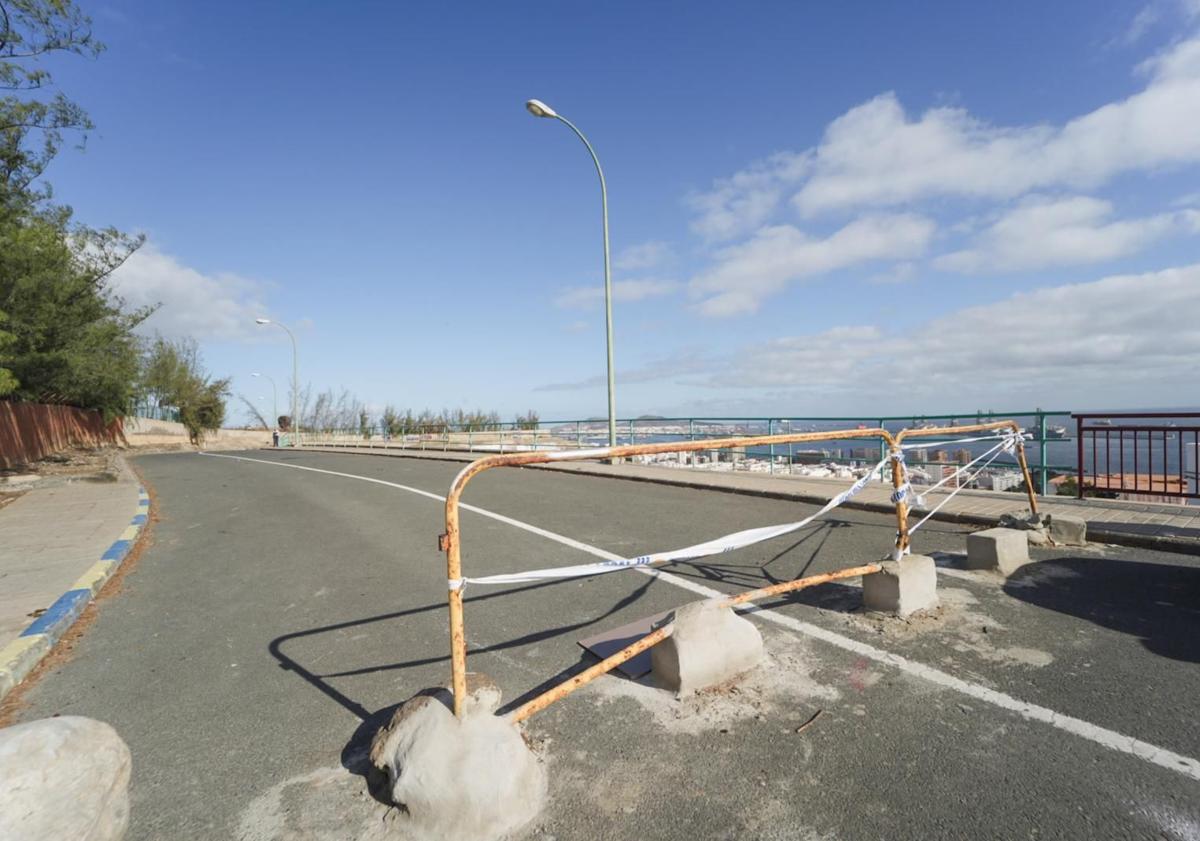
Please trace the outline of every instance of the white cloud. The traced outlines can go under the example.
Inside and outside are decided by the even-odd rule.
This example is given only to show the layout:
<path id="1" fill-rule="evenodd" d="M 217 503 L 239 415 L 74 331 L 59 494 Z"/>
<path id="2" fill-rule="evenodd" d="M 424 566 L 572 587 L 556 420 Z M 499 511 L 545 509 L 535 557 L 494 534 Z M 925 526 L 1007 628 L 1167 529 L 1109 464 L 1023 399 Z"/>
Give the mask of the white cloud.
<path id="1" fill-rule="evenodd" d="M 661 241 L 649 241 L 626 248 L 617 254 L 613 262 L 615 268 L 625 271 L 640 271 L 657 267 L 674 260 L 673 250 L 669 244 Z"/>
<path id="2" fill-rule="evenodd" d="M 1143 400 L 1154 398 L 1147 388 L 1154 382 L 1181 385 L 1194 379 L 1194 361 L 1200 354 L 1200 329 L 1194 318 L 1200 310 L 1200 264 L 1146 274 L 1113 276 L 1098 281 L 1042 289 L 944 315 L 908 332 L 892 334 L 867 325 L 777 340 L 745 349 L 706 381 L 706 385 L 724 387 L 824 387 L 828 390 L 936 397 L 939 406 L 959 404 L 968 397 L 1017 392 L 1055 399 L 1063 394 L 1099 396 L 1124 386 L 1139 390 Z"/>
<path id="3" fill-rule="evenodd" d="M 801 398 L 809 405 L 821 399 L 826 411 L 856 410 L 869 406 L 900 412 L 997 405 L 1000 400 L 1010 399 L 1060 407 L 1085 401 L 1102 404 L 1138 401 L 1140 405 L 1166 405 L 1179 400 L 1180 388 L 1194 380 L 1195 359 L 1200 357 L 1200 329 L 1194 315 L 1200 311 L 1200 264 L 1149 273 L 1113 276 L 1092 282 L 1045 288 L 944 315 L 899 333 L 869 324 L 840 326 L 754 344 L 724 358 L 680 354 L 619 375 L 619 382 L 671 381 L 722 391 L 770 390 L 777 406 Z M 551 386 L 555 390 L 592 386 L 597 380 Z"/>
<path id="4" fill-rule="evenodd" d="M 112 290 L 132 306 L 160 305 L 157 311 L 139 328 L 146 333 L 158 332 L 169 337 L 190 336 L 199 340 L 235 340 L 251 337 L 256 329 L 254 318 L 267 310 L 264 301 L 267 285 L 229 273 L 205 274 L 182 264 L 174 257 L 161 251 L 152 242 L 148 242 L 112 274 Z"/>
<path id="5" fill-rule="evenodd" d="M 1139 68 L 1150 77 L 1144 90 L 1123 100 L 1106 105 L 1057 127 L 1048 125 L 1001 127 L 981 121 L 960 108 L 934 108 L 911 120 L 893 93 L 884 94 L 847 112 L 832 123 L 815 153 L 813 172 L 793 201 L 804 215 L 859 206 L 886 206 L 936 196 L 1006 199 L 1046 186 L 1084 187 L 1098 185 L 1123 172 L 1200 162 L 1200 122 L 1194 118 L 1200 110 L 1200 37 L 1179 42 Z"/>
<path id="6" fill-rule="evenodd" d="M 692 230 L 711 242 L 725 240 L 750 232 L 770 218 L 782 199 L 786 185 L 799 183 L 810 171 L 811 153 L 781 152 L 754 164 L 745 170 L 716 181 L 711 192 L 690 194 L 684 203 L 698 215 L 692 223 Z"/>
<path id="7" fill-rule="evenodd" d="M 863 208 L 894 206 L 944 196 L 1007 201 L 1034 190 L 1062 187 L 1077 189 L 1095 187 L 1124 172 L 1157 169 L 1200 162 L 1200 42 L 1200 36 L 1178 42 L 1137 68 L 1147 79 L 1144 90 L 1059 125 L 996 126 L 958 107 L 935 107 L 912 119 L 894 93 L 884 93 L 853 108 L 830 123 L 819 145 L 801 152 L 780 152 L 716 183 L 709 192 L 690 195 L 686 202 L 696 214 L 691 227 L 707 240 L 723 240 L 746 234 L 767 223 L 790 192 L 792 204 L 805 216 Z"/>
<path id="8" fill-rule="evenodd" d="M 1128 46 L 1137 42 L 1156 24 L 1162 19 L 1164 11 L 1162 2 L 1151 2 L 1145 6 L 1133 17 L 1125 31 L 1116 38 L 1113 43 Z"/>
<path id="9" fill-rule="evenodd" d="M 681 284 L 674 280 L 653 278 L 614 281 L 612 294 L 614 302 L 632 302 L 672 294 L 681 288 Z M 592 286 L 571 288 L 566 290 L 554 300 L 557 307 L 579 309 L 588 308 L 602 303 L 604 299 L 604 288 L 602 282 Z"/>
<path id="10" fill-rule="evenodd" d="M 1082 196 L 1051 198 L 1033 195 L 1003 215 L 977 237 L 972 247 L 941 256 L 933 262 L 938 269 L 966 272 L 997 272 L 1103 262 L 1132 254 L 1173 233 L 1200 230 L 1200 212 L 1192 210 L 1162 214 L 1130 220 L 1111 221 L 1114 206 L 1108 201 Z"/>
<path id="11" fill-rule="evenodd" d="M 910 214 L 864 216 L 848 224 L 825 239 L 814 239 L 789 224 L 763 228 L 746 243 L 725 248 L 716 255 L 716 265 L 694 278 L 689 286 L 692 297 L 701 299 L 700 311 L 709 316 L 725 316 L 755 312 L 764 299 L 783 290 L 790 281 L 873 260 L 912 258 L 925 251 L 936 227 L 930 219 Z"/>
<path id="12" fill-rule="evenodd" d="M 910 261 L 895 264 L 887 270 L 868 277 L 868 282 L 881 285 L 888 285 L 905 283 L 915 277 L 917 273 L 917 264 Z"/>

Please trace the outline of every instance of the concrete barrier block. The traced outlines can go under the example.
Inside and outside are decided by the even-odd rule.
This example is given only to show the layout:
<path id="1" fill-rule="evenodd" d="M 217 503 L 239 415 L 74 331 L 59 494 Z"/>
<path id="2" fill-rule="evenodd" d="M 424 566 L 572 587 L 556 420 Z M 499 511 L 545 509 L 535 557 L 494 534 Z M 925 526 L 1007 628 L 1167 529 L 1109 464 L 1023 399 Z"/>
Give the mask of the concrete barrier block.
<path id="1" fill-rule="evenodd" d="M 1049 516 L 1049 532 L 1051 540 L 1056 544 L 1067 545 L 1086 545 L 1086 536 L 1087 526 L 1086 521 L 1080 518 L 1067 515 L 1055 514 Z"/>
<path id="2" fill-rule="evenodd" d="M 1006 576 L 1011 574 L 1030 561 L 1028 550 L 1028 540 L 1026 532 L 1012 529 L 994 528 L 967 535 L 967 565 L 968 569 L 989 570 L 997 570 Z"/>
<path id="3" fill-rule="evenodd" d="M 391 800 L 404 808 L 414 838 L 477 838 L 509 837 L 534 818 L 542 808 L 546 789 L 545 769 L 525 743 L 519 727 L 489 710 L 491 690 L 476 693 L 468 689 L 468 695 L 477 695 L 459 720 L 447 706 L 448 696 L 441 690 L 413 697 L 395 712 L 391 722 L 375 735 L 369 754 L 373 764 L 387 775 Z"/>
<path id="4" fill-rule="evenodd" d="M 903 617 L 918 611 L 933 609 L 939 604 L 936 589 L 936 565 L 931 557 L 920 555 L 908 555 L 897 561 L 884 561 L 882 571 L 863 577 L 863 596 L 866 610 L 890 613 Z"/>
<path id="5" fill-rule="evenodd" d="M 757 665 L 763 656 L 763 641 L 758 629 L 749 621 L 714 601 L 704 601 L 684 605 L 663 621 L 674 622 L 675 628 L 671 636 L 651 648 L 652 671 L 658 684 L 680 695 L 713 687 L 734 679 Z"/>

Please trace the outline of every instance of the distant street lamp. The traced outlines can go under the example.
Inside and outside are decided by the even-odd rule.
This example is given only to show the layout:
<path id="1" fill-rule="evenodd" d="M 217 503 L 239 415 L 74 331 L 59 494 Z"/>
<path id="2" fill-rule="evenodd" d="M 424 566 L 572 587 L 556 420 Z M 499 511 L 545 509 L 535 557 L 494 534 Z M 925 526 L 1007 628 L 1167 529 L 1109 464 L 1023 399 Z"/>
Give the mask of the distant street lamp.
<path id="1" fill-rule="evenodd" d="M 271 383 L 273 392 L 273 411 L 274 415 L 272 423 L 273 427 L 278 425 L 277 396 L 277 389 L 274 380 L 269 376 L 259 373 L 252 373 L 251 376 L 257 378 L 265 378 Z"/>
<path id="2" fill-rule="evenodd" d="M 288 335 L 292 342 L 293 358 L 293 372 L 291 422 L 295 445 L 299 443 L 299 419 L 297 415 L 298 405 L 298 356 L 296 340 L 291 330 L 285 325 L 280 322 L 262 317 L 254 319 L 258 325 L 266 325 L 273 324 L 283 329 Z"/>
<path id="3" fill-rule="evenodd" d="M 581 131 L 572 123 L 540 100 L 532 99 L 526 102 L 526 109 L 536 117 L 557 119 L 569 127 L 582 141 L 592 158 L 600 181 L 602 208 L 604 270 L 607 365 L 609 446 L 616 446 L 615 381 L 613 359 L 612 300 L 612 290 L 610 264 L 606 182 L 599 159 L 590 143 Z"/>

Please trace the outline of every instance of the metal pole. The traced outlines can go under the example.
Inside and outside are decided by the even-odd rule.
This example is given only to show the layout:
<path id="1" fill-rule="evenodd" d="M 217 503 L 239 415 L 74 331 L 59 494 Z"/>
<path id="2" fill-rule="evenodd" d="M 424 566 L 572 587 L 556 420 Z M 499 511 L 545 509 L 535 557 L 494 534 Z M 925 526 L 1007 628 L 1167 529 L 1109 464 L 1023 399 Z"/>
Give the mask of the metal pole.
<path id="1" fill-rule="evenodd" d="M 295 432 L 295 446 L 299 446 L 301 442 L 300 437 L 300 420 L 298 416 L 298 390 L 299 386 L 298 373 L 298 353 L 297 344 L 294 335 L 291 330 L 281 323 L 277 322 L 286 331 L 292 343 L 293 353 L 293 377 L 292 400 L 292 413 L 293 425 Z"/>
<path id="2" fill-rule="evenodd" d="M 1048 494 L 1047 446 L 1046 435 L 1046 415 L 1039 410 L 1038 416 L 1040 472 L 1040 493 L 1044 496 Z"/>
<path id="3" fill-rule="evenodd" d="M 277 427 L 278 419 L 277 392 L 277 387 L 272 377 L 260 373 L 256 373 L 251 376 L 267 378 L 266 379 L 271 383 L 273 392 L 273 410 L 274 416 L 272 425 Z"/>
<path id="4" fill-rule="evenodd" d="M 769 447 L 769 474 L 774 474 L 775 470 L 774 461 L 775 463 L 775 448 L 773 443 Z M 774 423 L 773 419 L 768 419 L 767 432 L 768 436 L 774 435 Z"/>
<path id="5" fill-rule="evenodd" d="M 299 433 L 299 418 L 297 417 L 298 405 L 298 353 L 296 339 L 291 330 L 284 324 L 276 320 L 263 318 L 255 320 L 260 324 L 274 324 L 283 329 L 288 335 L 292 343 L 293 357 L 292 409 L 293 445 L 299 445 L 300 440 Z"/>
<path id="6" fill-rule="evenodd" d="M 567 125 L 582 141 L 592 158 L 600 181 L 602 204 L 602 213 L 605 302 L 607 372 L 609 447 L 616 446 L 615 380 L 613 354 L 612 299 L 612 292 L 606 182 L 600 162 L 594 149 L 583 133 L 571 122 L 563 116 L 555 114 L 555 118 Z"/>
<path id="7" fill-rule="evenodd" d="M 895 543 L 897 561 L 902 558 L 909 545 L 909 539 L 907 519 L 907 505 L 903 498 L 897 498 L 896 504 L 897 533 Z M 892 448 L 891 456 L 893 489 L 898 494 L 903 483 L 904 476 L 903 461 L 903 452 L 898 445 Z"/>

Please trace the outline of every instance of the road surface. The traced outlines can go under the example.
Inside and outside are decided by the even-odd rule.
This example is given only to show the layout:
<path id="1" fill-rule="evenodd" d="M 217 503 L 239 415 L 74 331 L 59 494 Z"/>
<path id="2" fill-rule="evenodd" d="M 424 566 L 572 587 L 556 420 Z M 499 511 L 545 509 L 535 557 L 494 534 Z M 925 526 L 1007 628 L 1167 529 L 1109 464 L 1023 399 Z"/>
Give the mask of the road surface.
<path id="1" fill-rule="evenodd" d="M 1200 838 L 1200 562 L 1186 556 L 1110 548 L 1038 550 L 1038 561 L 1009 580 L 964 570 L 965 528 L 932 521 L 915 539 L 915 549 L 937 557 L 942 605 L 936 615 L 907 621 L 863 614 L 857 581 L 828 585 L 762 605 L 753 618 L 765 636 L 769 660 L 735 690 L 678 703 L 659 690 L 611 674 L 529 720 L 529 734 L 550 765 L 550 801 L 526 839 L 723 839 Z M 143 456 L 134 461 L 156 494 L 158 521 L 151 544 L 65 663 L 28 690 L 21 720 L 71 712 L 112 722 L 134 751 L 131 839 L 405 838 L 404 816 L 375 800 L 364 775 L 363 746 L 400 701 L 449 679 L 444 558 L 436 549 L 444 493 L 461 464 L 356 455 L 252 451 L 235 458 L 186 454 Z M 670 567 L 659 577 L 634 571 L 520 587 L 467 587 L 469 667 L 494 677 L 510 705 L 589 663 L 575 640 L 697 598 L 876 560 L 889 548 L 895 523 L 887 516 L 841 510 L 797 533 L 730 554 Z M 514 522 L 468 512 L 463 517 L 465 572 L 476 575 L 588 562 L 594 558 L 525 525 L 625 556 L 685 545 L 744 528 L 799 519 L 813 508 L 783 501 L 524 468 L 486 472 L 470 485 L 464 501 Z"/>

